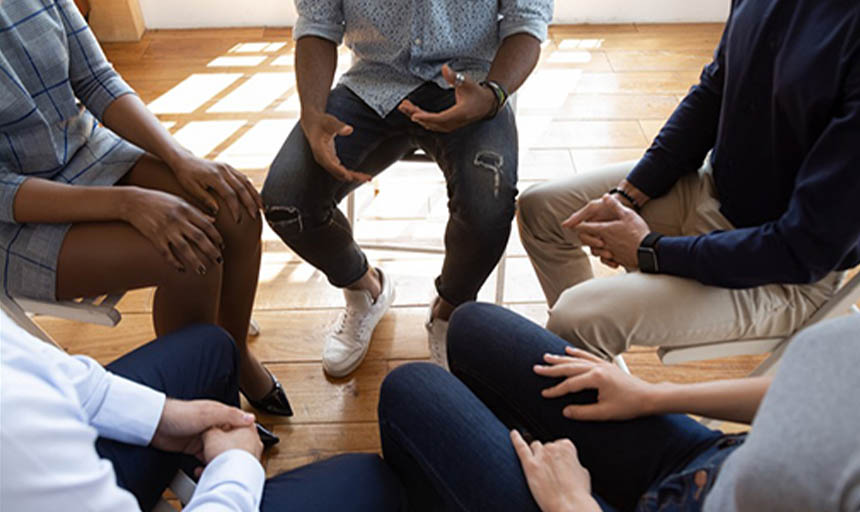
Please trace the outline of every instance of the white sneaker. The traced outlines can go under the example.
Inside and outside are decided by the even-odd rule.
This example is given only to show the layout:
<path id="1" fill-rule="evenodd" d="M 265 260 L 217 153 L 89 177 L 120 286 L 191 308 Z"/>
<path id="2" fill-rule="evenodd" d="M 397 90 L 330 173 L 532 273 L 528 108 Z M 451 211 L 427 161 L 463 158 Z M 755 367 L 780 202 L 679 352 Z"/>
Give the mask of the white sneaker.
<path id="1" fill-rule="evenodd" d="M 346 307 L 327 336 L 322 358 L 323 369 L 329 376 L 337 378 L 349 375 L 361 364 L 368 351 L 373 331 L 394 300 L 395 291 L 390 279 L 377 268 L 381 283 L 381 292 L 374 303 L 370 292 L 363 290 L 356 291 L 347 289 L 343 290 L 346 301 Z"/>
<path id="2" fill-rule="evenodd" d="M 428 333 L 428 346 L 431 356 L 432 361 L 436 364 L 448 370 L 447 348 L 447 341 L 448 321 L 433 318 L 433 307 L 437 299 L 431 301 L 425 326 Z"/>

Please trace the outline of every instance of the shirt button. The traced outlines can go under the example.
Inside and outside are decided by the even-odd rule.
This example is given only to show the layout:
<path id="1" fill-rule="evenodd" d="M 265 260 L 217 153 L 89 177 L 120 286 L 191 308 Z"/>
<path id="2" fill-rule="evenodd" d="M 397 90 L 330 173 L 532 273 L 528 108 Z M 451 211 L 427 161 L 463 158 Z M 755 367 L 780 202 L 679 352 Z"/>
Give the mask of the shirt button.
<path id="1" fill-rule="evenodd" d="M 415 44 L 417 45 L 421 45 L 422 41 L 421 38 L 416 38 L 414 41 Z"/>

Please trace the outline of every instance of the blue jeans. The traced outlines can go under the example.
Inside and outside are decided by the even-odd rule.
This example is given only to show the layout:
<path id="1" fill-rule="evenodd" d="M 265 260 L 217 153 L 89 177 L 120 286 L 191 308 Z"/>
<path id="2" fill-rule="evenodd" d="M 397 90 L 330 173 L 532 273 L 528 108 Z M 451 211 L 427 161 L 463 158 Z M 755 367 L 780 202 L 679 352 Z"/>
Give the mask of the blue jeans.
<path id="1" fill-rule="evenodd" d="M 221 328 L 199 324 L 162 337 L 124 356 L 106 367 L 111 372 L 163 392 L 169 397 L 181 399 L 211 399 L 235 406 L 239 405 L 238 386 L 238 353 L 231 337 Z M 264 512 L 335 510 L 376 512 L 401 510 L 401 488 L 395 477 L 378 455 L 350 454 L 332 458 L 273 477 L 266 482 L 260 510 Z M 101 438 L 96 445 L 99 455 L 112 462 L 119 485 L 135 495 L 142 510 L 151 510 L 177 471 L 183 469 L 190 474 L 192 469 L 202 464 L 191 456 L 164 452 L 150 447 L 136 446 Z"/>
<path id="2" fill-rule="evenodd" d="M 517 132 L 513 112 L 508 106 L 493 119 L 477 122 L 448 134 L 427 131 L 396 110 L 382 118 L 345 86 L 337 86 L 329 95 L 326 111 L 354 128 L 353 135 L 335 138 L 337 155 L 347 168 L 375 176 L 419 147 L 436 161 L 446 178 L 450 217 L 445 234 L 446 257 L 436 286 L 440 296 L 453 305 L 475 299 L 480 288 L 498 261 L 507 243 L 515 210 L 518 156 Z M 337 180 L 317 164 L 301 127 L 296 125 L 272 164 L 262 192 L 267 220 L 272 228 L 292 250 L 326 275 L 331 284 L 343 288 L 360 279 L 368 270 L 368 260 L 353 238 L 351 226 L 336 205 L 358 185 Z M 428 111 L 440 111 L 454 105 L 454 93 L 428 82 L 407 96 L 412 102 Z"/>
<path id="3" fill-rule="evenodd" d="M 528 437 L 546 442 L 569 437 L 576 445 L 581 463 L 590 471 L 594 496 L 605 510 L 698 510 L 718 471 L 719 466 L 740 440 L 709 429 L 684 415 L 663 415 L 616 422 L 577 422 L 563 417 L 562 410 L 566 404 L 592 402 L 596 399 L 593 389 L 556 399 L 543 399 L 539 391 L 560 381 L 533 374 L 532 365 L 542 362 L 543 353 L 562 353 L 568 343 L 517 314 L 492 305 L 466 304 L 455 311 L 448 328 L 448 354 L 452 375 L 435 366 L 422 363 L 405 365 L 392 372 L 383 383 L 379 407 L 379 418 L 384 458 L 402 478 L 409 496 L 410 510 L 503 511 L 539 511 L 530 493 L 509 438 L 509 429 L 518 428 Z"/>

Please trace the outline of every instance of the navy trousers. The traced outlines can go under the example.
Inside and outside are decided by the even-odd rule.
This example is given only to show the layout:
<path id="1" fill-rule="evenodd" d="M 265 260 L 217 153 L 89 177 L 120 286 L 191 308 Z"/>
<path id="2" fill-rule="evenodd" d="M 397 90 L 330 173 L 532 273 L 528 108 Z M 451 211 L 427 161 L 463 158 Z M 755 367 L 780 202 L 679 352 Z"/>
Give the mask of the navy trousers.
<path id="1" fill-rule="evenodd" d="M 212 399 L 231 405 L 238 405 L 238 354 L 232 338 L 219 327 L 199 324 L 162 337 L 124 356 L 106 367 L 111 372 L 163 392 L 172 399 Z M 260 510 L 264 512 L 289 510 L 299 512 L 328 510 L 368 512 L 401 510 L 401 485 L 378 455 L 364 454 L 350 454 L 332 458 L 273 477 L 266 482 Z M 202 464 L 191 456 L 168 453 L 149 447 L 135 446 L 100 438 L 97 443 L 97 450 L 102 457 L 111 461 L 117 474 L 118 484 L 136 496 L 142 510 L 151 510 L 177 471 L 181 469 L 188 471 Z"/>
<path id="2" fill-rule="evenodd" d="M 448 332 L 449 373 L 434 365 L 419 362 L 402 366 L 390 373 L 383 383 L 379 406 L 379 419 L 384 457 L 405 483 L 410 511 L 540 511 L 533 499 L 509 437 L 509 429 L 516 428 L 530 438 L 548 442 L 567 437 L 575 443 L 581 463 L 590 471 L 594 496 L 605 511 L 686 511 L 699 510 L 723 460 L 737 447 L 740 440 L 706 428 L 685 415 L 671 414 L 640 418 L 628 421 L 596 422 L 573 421 L 562 416 L 562 409 L 571 402 L 585 403 L 595 401 L 594 389 L 555 399 L 544 399 L 539 392 L 560 380 L 536 375 L 531 369 L 547 353 L 563 354 L 568 343 L 545 329 L 508 310 L 492 305 L 471 303 L 460 307 L 452 316 Z"/>

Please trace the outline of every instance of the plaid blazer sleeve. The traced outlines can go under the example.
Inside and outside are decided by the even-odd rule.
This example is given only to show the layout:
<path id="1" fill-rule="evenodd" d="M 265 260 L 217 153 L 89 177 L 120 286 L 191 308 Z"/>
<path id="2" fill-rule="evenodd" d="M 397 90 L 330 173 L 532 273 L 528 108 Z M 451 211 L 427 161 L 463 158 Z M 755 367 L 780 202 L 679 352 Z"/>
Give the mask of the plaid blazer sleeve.
<path id="1" fill-rule="evenodd" d="M 71 0 L 58 0 L 57 5 L 66 32 L 69 55 L 69 78 L 76 96 L 100 121 L 108 106 L 116 99 L 126 94 L 134 94 L 134 90 L 123 80 L 108 61 L 88 25 Z"/>

